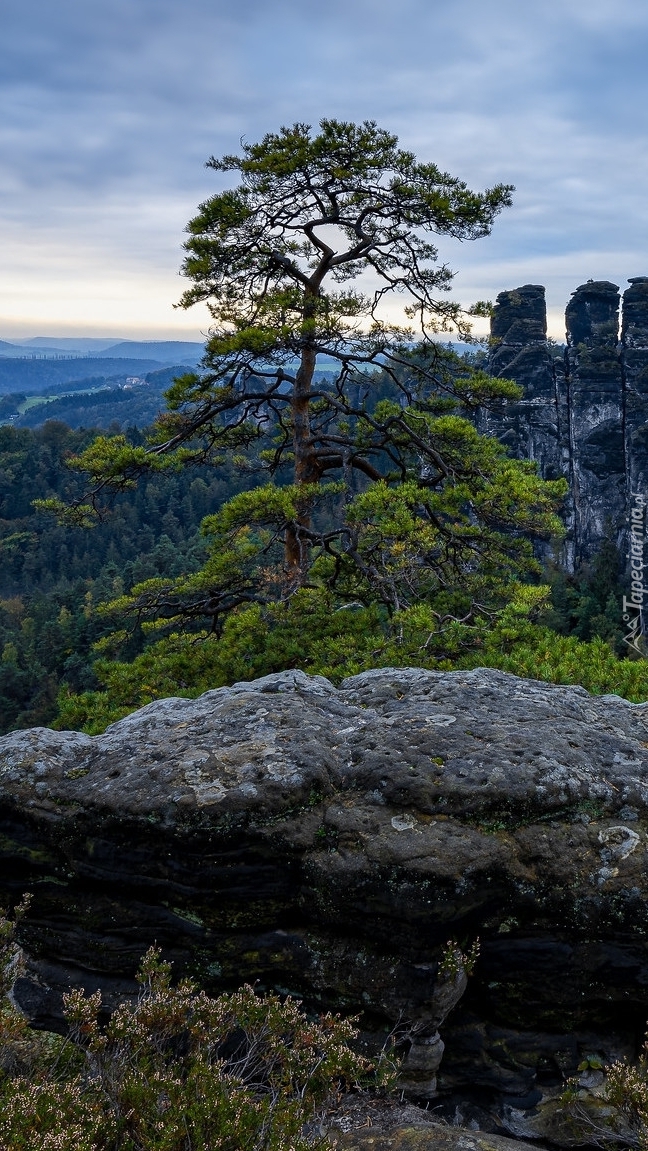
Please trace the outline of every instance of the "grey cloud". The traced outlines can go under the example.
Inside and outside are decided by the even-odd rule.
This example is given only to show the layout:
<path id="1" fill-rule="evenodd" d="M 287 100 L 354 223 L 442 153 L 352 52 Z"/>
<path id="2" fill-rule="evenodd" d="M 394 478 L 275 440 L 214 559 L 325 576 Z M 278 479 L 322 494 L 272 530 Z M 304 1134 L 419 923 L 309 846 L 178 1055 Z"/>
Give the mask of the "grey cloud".
<path id="1" fill-rule="evenodd" d="M 202 165 L 209 154 L 236 149 L 241 136 L 251 139 L 294 119 L 316 122 L 321 115 L 374 119 L 398 132 L 404 143 L 480 188 L 501 179 L 518 185 L 515 207 L 498 220 L 492 237 L 475 245 L 447 248 L 449 261 L 461 269 L 456 286 L 481 287 L 492 277 L 491 295 L 509 284 L 502 278 L 537 261 L 554 294 L 564 289 L 563 257 L 570 252 L 576 268 L 591 258 L 607 265 L 586 269 L 593 276 L 607 275 L 613 253 L 634 253 L 635 265 L 627 274 L 648 271 L 645 195 L 648 161 L 646 153 L 648 11 L 644 0 L 551 0 L 527 6 L 516 0 L 454 0 L 400 0 L 331 0 L 326 6 L 304 5 L 302 0 L 103 0 L 102 5 L 79 0 L 5 0 L 0 48 L 0 192 L 0 241 L 17 253 L 21 245 L 40 245 L 40 277 L 70 278 L 76 260 L 86 269 L 89 257 L 96 259 L 98 294 L 103 267 L 143 265 L 170 275 L 179 264 L 183 222 L 217 181 Z"/>

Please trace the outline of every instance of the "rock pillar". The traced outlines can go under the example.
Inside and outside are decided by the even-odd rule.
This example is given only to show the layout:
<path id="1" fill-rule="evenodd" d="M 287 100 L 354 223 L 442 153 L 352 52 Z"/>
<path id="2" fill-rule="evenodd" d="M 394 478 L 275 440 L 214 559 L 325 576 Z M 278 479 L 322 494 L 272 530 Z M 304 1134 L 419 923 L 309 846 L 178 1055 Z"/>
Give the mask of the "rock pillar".
<path id="1" fill-rule="evenodd" d="M 498 295 L 491 322 L 492 345 L 489 360 L 489 370 L 492 375 L 514 380 L 525 390 L 522 399 L 512 403 L 504 403 L 495 411 L 482 411 L 479 422 L 480 431 L 499 439 L 516 458 L 535 460 L 544 479 L 555 479 L 569 472 L 568 414 L 556 385 L 556 366 L 546 335 L 546 313 L 545 290 L 543 286 L 528 284 Z M 569 533 L 562 551 L 561 562 L 568 567 L 572 566 L 572 544 Z M 545 558 L 550 558 L 552 546 L 539 543 L 536 550 Z M 564 517 L 568 527 L 572 521 L 569 496 L 564 509 Z M 564 375 L 562 363 L 558 362 L 559 371 Z"/>
<path id="2" fill-rule="evenodd" d="M 625 445 L 627 465 L 627 481 L 630 503 L 636 494 L 648 497 L 648 277 L 636 277 L 629 281 L 631 286 L 624 292 L 621 340 L 625 391 Z"/>
<path id="3" fill-rule="evenodd" d="M 576 561 L 590 557 L 611 534 L 617 543 L 626 525 L 626 466 L 624 436 L 624 397 L 621 359 L 618 353 L 619 291 L 617 286 L 607 281 L 589 281 L 575 290 L 566 310 L 568 395 L 571 469 L 570 480 L 573 503 Z"/>
<path id="4" fill-rule="evenodd" d="M 552 479 L 561 475 L 557 402 L 551 353 L 546 338 L 546 317 L 545 288 L 540 285 L 526 285 L 498 295 L 491 324 L 492 349 L 488 368 L 492 375 L 514 380 L 524 388 L 524 396 L 519 402 L 503 404 L 499 410 L 483 412 L 480 418 L 480 431 L 497 437 L 518 458 L 537 460 L 543 478 Z"/>

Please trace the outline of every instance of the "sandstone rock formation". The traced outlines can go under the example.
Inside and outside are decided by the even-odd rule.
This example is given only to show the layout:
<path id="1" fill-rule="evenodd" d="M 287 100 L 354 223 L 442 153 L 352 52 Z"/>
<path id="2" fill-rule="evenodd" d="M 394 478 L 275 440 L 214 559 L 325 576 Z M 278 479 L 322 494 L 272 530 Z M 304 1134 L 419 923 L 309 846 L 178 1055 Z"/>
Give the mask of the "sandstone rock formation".
<path id="1" fill-rule="evenodd" d="M 491 352 L 489 368 L 492 375 L 513 379 L 524 387 L 524 397 L 516 403 L 508 403 L 495 415 L 489 412 L 483 412 L 482 430 L 498 436 L 515 456 L 539 461 L 545 478 L 555 478 L 563 474 L 563 461 L 559 449 L 560 440 L 553 359 L 547 340 L 545 289 L 539 285 L 526 285 L 520 288 L 499 294 L 491 325 L 491 336 L 495 342 Z"/>
<path id="2" fill-rule="evenodd" d="M 632 1051 L 642 1034 L 648 1001 L 648 707 L 482 669 L 447 673 L 382 669 L 355 676 L 337 690 L 325 679 L 291 671 L 207 693 L 196 700 L 170 699 L 150 704 L 96 737 L 37 728 L 0 738 L 1 903 L 33 891 L 33 907 L 19 929 L 31 970 L 14 988 L 17 1000 L 39 1026 L 57 1026 L 61 990 L 71 982 L 105 990 L 107 1000 L 133 991 L 133 972 L 145 948 L 156 940 L 178 971 L 193 974 L 213 992 L 245 981 L 296 993 L 314 1007 L 361 1013 L 366 1042 L 380 1045 L 395 1026 L 411 1049 L 410 1064 L 422 1095 L 432 1093 L 439 1055 L 436 1031 L 455 994 L 437 974 L 440 952 L 449 937 L 464 945 L 481 938 L 481 955 L 465 996 L 440 1028 L 446 1045 L 437 1088 L 451 1109 L 469 1093 L 478 1123 L 489 1116 L 514 1134 L 543 1133 L 535 1106 L 559 1089 L 585 1055 L 611 1056 Z"/>
<path id="3" fill-rule="evenodd" d="M 481 416 L 480 429 L 501 439 L 517 457 L 537 460 L 545 479 L 563 475 L 571 486 L 564 513 L 568 534 L 561 559 L 568 570 L 592 556 L 610 535 L 626 552 L 630 510 L 636 493 L 648 496 L 648 277 L 633 278 L 623 297 L 622 326 L 619 334 L 619 287 L 607 281 L 589 281 L 577 288 L 566 308 L 566 353 L 557 357 L 546 340 L 546 313 L 543 286 L 527 285 L 498 295 L 491 326 L 492 346 L 489 367 L 492 374 L 516 380 L 524 389 L 523 400 Z"/>

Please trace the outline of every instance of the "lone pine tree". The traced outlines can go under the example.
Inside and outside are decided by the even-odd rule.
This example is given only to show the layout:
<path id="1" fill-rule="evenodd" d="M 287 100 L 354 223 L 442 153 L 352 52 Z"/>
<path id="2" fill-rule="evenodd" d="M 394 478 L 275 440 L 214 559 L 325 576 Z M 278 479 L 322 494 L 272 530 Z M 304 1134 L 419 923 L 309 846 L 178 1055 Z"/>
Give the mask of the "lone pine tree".
<path id="1" fill-rule="evenodd" d="M 92 477 L 92 499 L 67 512 L 83 522 L 106 488 L 133 485 L 144 470 L 234 460 L 249 476 L 251 489 L 234 497 L 203 523 L 212 551 L 205 568 L 176 580 L 148 580 L 115 605 L 118 614 L 161 620 L 171 627 L 204 624 L 218 634 L 228 613 L 245 605 L 286 603 L 306 589 L 365 605 L 378 604 L 390 616 L 425 602 L 438 623 L 492 616 L 535 569 L 529 535 L 549 535 L 560 528 L 554 513 L 564 489 L 562 481 L 543 483 L 532 464 L 511 459 L 497 442 L 479 435 L 467 417 L 477 406 L 519 396 L 516 384 L 493 378 L 442 348 L 433 338 L 443 331 L 467 335 L 470 318 L 448 295 L 453 274 L 438 258 L 435 235 L 464 240 L 487 236 L 498 213 L 511 202 L 512 187 L 500 184 L 481 193 L 398 147 L 397 138 L 374 124 L 321 120 L 319 133 L 300 123 L 242 147 L 242 154 L 208 161 L 215 173 L 236 172 L 239 183 L 208 198 L 189 224 L 183 272 L 193 283 L 180 300 L 182 308 L 205 302 L 213 320 L 201 371 L 175 380 L 146 446 L 131 446 L 123 436 L 100 437 L 75 462 Z M 399 305 L 402 322 L 394 322 L 394 305 Z"/>

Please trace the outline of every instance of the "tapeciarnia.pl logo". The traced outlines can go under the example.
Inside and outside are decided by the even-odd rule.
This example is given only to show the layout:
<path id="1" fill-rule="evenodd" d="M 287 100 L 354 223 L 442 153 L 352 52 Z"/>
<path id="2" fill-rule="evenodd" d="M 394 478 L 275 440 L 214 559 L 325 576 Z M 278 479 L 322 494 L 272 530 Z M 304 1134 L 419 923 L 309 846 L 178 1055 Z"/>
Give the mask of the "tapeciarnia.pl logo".
<path id="1" fill-rule="evenodd" d="M 631 595 L 623 597 L 623 619 L 627 626 L 627 632 L 623 639 L 625 643 L 636 650 L 640 655 L 645 656 L 645 651 L 641 644 L 644 633 L 643 604 L 647 589 L 643 577 L 645 566 L 644 557 L 646 522 L 646 498 L 637 493 L 633 498 L 630 520 L 629 549 L 631 584 Z"/>

